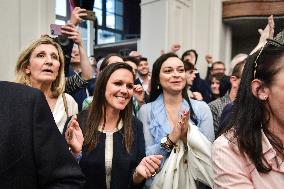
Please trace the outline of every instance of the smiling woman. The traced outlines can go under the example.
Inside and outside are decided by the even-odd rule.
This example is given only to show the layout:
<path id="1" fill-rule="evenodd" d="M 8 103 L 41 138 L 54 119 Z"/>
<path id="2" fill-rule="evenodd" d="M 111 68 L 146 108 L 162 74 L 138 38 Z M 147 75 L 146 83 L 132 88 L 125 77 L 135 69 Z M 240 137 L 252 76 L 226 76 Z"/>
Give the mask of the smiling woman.
<path id="1" fill-rule="evenodd" d="M 205 102 L 189 99 L 187 93 L 186 78 L 184 64 L 175 53 L 168 53 L 160 56 L 153 65 L 150 95 L 150 103 L 144 104 L 138 113 L 138 117 L 142 121 L 145 138 L 146 155 L 159 154 L 163 155 L 163 160 L 166 161 L 161 172 L 155 176 L 154 183 L 151 179 L 146 182 L 146 188 L 158 189 L 177 185 L 172 183 L 178 182 L 178 188 L 196 188 L 194 179 L 198 180 L 210 186 L 212 185 L 211 172 L 211 163 L 205 163 L 210 161 L 210 151 L 211 145 L 210 141 L 214 140 L 213 122 L 212 115 L 208 106 Z M 183 159 L 187 162 L 188 155 L 192 148 L 195 153 L 199 155 L 198 159 L 204 172 L 200 173 L 200 170 L 193 168 L 184 168 L 187 167 L 198 167 L 195 162 L 185 163 L 170 161 L 173 160 L 172 154 L 176 154 L 177 151 L 181 152 L 178 159 Z M 190 111 L 190 115 L 184 119 L 181 113 Z M 166 178 L 160 173 L 168 173 L 169 179 L 162 180 L 158 178 Z M 181 165 L 181 167 L 176 166 L 174 171 L 168 165 L 174 165 Z M 190 135 L 198 136 L 196 141 L 190 137 Z M 201 145 L 196 148 L 193 143 Z M 177 176 L 169 175 L 174 172 Z M 190 159 L 195 159 L 192 155 Z M 180 177 L 177 175 L 184 175 Z"/>
<path id="2" fill-rule="evenodd" d="M 143 181 L 155 173 L 159 168 L 161 155 L 154 155 L 145 157 L 145 146 L 142 123 L 132 115 L 132 103 L 131 99 L 133 94 L 134 86 L 134 74 L 132 71 L 132 67 L 125 63 L 117 63 L 106 66 L 97 78 L 93 100 L 91 106 L 86 110 L 78 114 L 78 120 L 79 124 L 82 128 L 84 135 L 84 141 L 80 165 L 87 178 L 85 189 L 104 189 L 115 188 L 119 189 L 138 188 L 143 188 Z M 76 149 L 82 149 L 82 144 L 77 143 L 75 138 L 66 141 L 69 143 L 76 143 Z M 69 126 L 66 132 L 72 132 L 72 128 Z"/>
<path id="3" fill-rule="evenodd" d="M 16 82 L 24 84 L 41 90 L 44 94 L 48 102 L 50 108 L 53 114 L 55 121 L 60 132 L 62 133 L 67 117 L 78 113 L 78 108 L 77 104 L 73 98 L 69 95 L 64 93 L 65 80 L 64 71 L 64 60 L 63 53 L 61 48 L 51 37 L 46 36 L 32 42 L 26 49 L 24 49 L 21 53 L 18 59 L 16 67 Z"/>

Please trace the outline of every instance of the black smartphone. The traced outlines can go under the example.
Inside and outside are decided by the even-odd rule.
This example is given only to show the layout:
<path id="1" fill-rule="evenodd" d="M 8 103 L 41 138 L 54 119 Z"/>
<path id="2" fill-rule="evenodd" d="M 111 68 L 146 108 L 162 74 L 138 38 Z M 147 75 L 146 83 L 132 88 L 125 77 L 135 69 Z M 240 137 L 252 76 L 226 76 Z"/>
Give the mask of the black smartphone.
<path id="1" fill-rule="evenodd" d="M 86 20 L 90 20 L 95 21 L 96 19 L 96 15 L 94 11 L 86 10 L 87 16 L 83 16 L 82 19 Z"/>

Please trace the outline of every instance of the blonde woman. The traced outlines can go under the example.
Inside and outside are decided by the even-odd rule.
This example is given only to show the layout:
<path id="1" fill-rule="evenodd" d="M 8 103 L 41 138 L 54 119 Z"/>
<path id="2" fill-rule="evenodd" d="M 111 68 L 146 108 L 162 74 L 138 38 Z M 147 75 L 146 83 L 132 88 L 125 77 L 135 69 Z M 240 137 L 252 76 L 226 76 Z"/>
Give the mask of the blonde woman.
<path id="1" fill-rule="evenodd" d="M 73 98 L 69 95 L 64 92 L 65 83 L 64 68 L 64 58 L 62 50 L 59 44 L 58 44 L 50 37 L 45 36 L 33 42 L 25 49 L 21 53 L 18 59 L 16 67 L 16 82 L 24 84 L 41 90 L 44 94 L 51 110 L 53 114 L 54 119 L 60 132 L 62 133 L 67 117 L 78 113 L 78 108 L 77 104 Z"/>

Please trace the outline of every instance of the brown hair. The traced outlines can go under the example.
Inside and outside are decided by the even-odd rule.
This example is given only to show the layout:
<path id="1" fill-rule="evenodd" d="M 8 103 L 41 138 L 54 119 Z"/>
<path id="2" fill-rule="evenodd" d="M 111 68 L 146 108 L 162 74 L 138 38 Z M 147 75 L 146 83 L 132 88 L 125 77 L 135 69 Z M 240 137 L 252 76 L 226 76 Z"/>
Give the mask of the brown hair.
<path id="1" fill-rule="evenodd" d="M 99 134 L 98 129 L 100 124 L 103 118 L 103 123 L 107 122 L 106 121 L 106 117 L 105 113 L 106 109 L 106 100 L 105 96 L 106 88 L 107 83 L 111 75 L 117 70 L 121 69 L 125 69 L 131 72 L 133 76 L 134 81 L 134 75 L 132 71 L 132 67 L 125 63 L 114 63 L 116 64 L 111 64 L 104 68 L 102 72 L 99 75 L 96 82 L 93 98 L 92 104 L 88 110 L 88 115 L 86 123 L 86 128 L 84 132 L 84 146 L 88 146 L 89 150 L 94 149 L 99 141 Z M 132 122 L 132 101 L 130 101 L 125 108 L 125 109 L 120 111 L 120 119 L 123 123 L 123 130 L 121 131 L 124 141 L 125 147 L 128 153 L 130 152 L 132 144 L 134 139 L 133 135 Z"/>

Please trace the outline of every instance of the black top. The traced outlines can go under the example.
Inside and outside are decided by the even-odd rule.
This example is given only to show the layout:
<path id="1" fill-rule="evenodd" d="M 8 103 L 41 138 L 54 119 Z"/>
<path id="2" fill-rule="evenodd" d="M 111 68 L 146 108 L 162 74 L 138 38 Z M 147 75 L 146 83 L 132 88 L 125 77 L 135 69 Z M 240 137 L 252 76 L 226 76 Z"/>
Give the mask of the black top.
<path id="1" fill-rule="evenodd" d="M 141 122 L 136 118 L 132 117 L 133 122 L 134 140 L 130 154 L 128 154 L 125 147 L 123 143 L 123 128 L 117 132 L 113 133 L 113 156 L 112 163 L 111 182 L 110 184 L 112 189 L 143 188 L 143 183 L 138 186 L 134 186 L 132 183 L 132 176 L 133 172 L 142 159 L 145 155 L 145 144 L 144 140 L 143 127 Z M 87 178 L 87 182 L 84 188 L 87 189 L 106 189 L 105 157 L 105 142 L 106 134 L 101 132 L 100 133 L 100 140 L 95 149 L 89 152 L 87 147 L 83 147 L 82 154 L 82 158 L 80 162 L 80 166 L 83 172 Z M 87 116 L 87 112 L 83 111 L 78 116 L 79 125 L 85 127 L 84 123 Z"/>
<path id="2" fill-rule="evenodd" d="M 38 90 L 23 85 L 6 82 L 0 82 L 0 125 L 1 129 L 0 134 L 0 188 L 5 189 L 78 189 L 82 187 L 84 183 L 84 177 L 77 163 L 69 151 L 64 138 L 60 133 L 56 125 L 50 109 L 43 93 Z"/>

